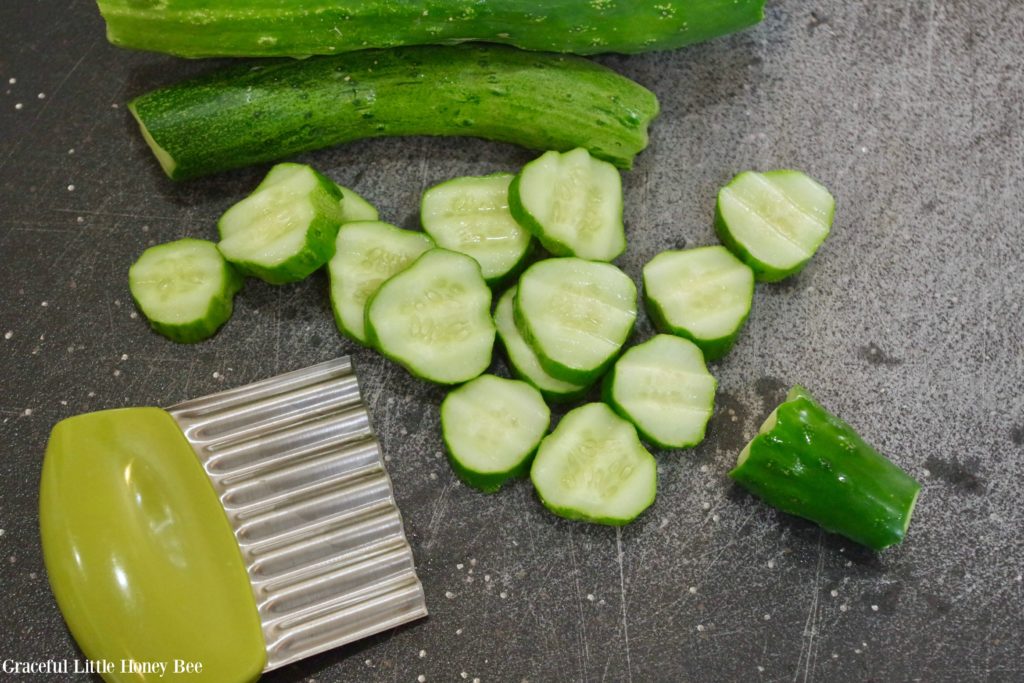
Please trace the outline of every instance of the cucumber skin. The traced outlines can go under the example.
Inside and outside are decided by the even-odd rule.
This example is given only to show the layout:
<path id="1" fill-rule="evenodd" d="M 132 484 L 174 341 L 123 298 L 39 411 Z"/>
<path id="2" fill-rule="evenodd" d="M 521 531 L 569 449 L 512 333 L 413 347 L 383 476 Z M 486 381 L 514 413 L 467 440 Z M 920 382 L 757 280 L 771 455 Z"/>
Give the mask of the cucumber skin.
<path id="1" fill-rule="evenodd" d="M 635 0 L 631 2 L 595 2 L 591 0 L 563 0 L 543 8 L 544 14 L 529 11 L 537 5 L 516 0 L 428 0 L 420 2 L 386 2 L 382 0 L 310 0 L 273 4 L 252 2 L 248 10 L 229 5 L 188 0 L 98 0 L 99 9 L 107 23 L 107 39 L 115 45 L 192 57 L 227 56 L 303 56 L 406 45 L 450 44 L 468 41 L 499 42 L 530 50 L 592 54 L 608 52 L 628 53 L 672 49 L 747 28 L 762 20 L 764 0 Z"/>
<path id="2" fill-rule="evenodd" d="M 777 408 L 775 425 L 751 440 L 747 459 L 728 474 L 736 482 L 778 509 L 813 521 L 828 531 L 840 534 L 877 551 L 898 543 L 904 538 L 921 485 L 864 441 L 850 425 L 830 413 L 800 387 L 794 387 L 786 401 Z"/>
<path id="3" fill-rule="evenodd" d="M 191 323 L 179 324 L 162 323 L 148 318 L 139 302 L 132 293 L 133 302 L 146 319 L 153 330 L 174 342 L 186 344 L 194 344 L 212 337 L 230 318 L 233 312 L 233 297 L 243 286 L 244 278 L 228 261 L 223 260 L 223 272 L 225 283 L 221 296 L 216 297 L 211 301 L 207 310 L 200 319 Z"/>
<path id="4" fill-rule="evenodd" d="M 620 167 L 630 168 L 634 156 L 647 146 L 647 126 L 658 114 L 658 101 L 652 92 L 607 68 L 577 57 L 524 52 L 501 46 L 468 45 L 447 47 L 413 47 L 293 61 L 274 61 L 256 66 L 245 64 L 145 94 L 128 104 L 143 129 L 171 160 L 160 161 L 169 177 L 179 180 L 258 163 L 365 138 L 410 135 L 445 135 L 474 136 L 539 149 L 569 150 L 580 146 Z"/>
<path id="5" fill-rule="evenodd" d="M 241 274 L 254 277 L 275 285 L 286 284 L 299 281 L 306 278 L 325 264 L 333 257 L 335 250 L 335 241 L 340 228 L 341 206 L 343 195 L 340 188 L 332 181 L 313 169 L 309 169 L 317 176 L 319 192 L 314 191 L 315 217 L 307 229 L 305 243 L 303 249 L 283 262 L 273 266 L 268 266 L 250 261 L 231 261 Z M 261 184 L 254 192 L 260 190 Z"/>
<path id="6" fill-rule="evenodd" d="M 699 347 L 708 362 L 720 359 L 732 349 L 741 333 L 749 314 L 749 310 L 732 334 L 712 340 L 699 339 L 684 328 L 676 327 L 670 324 L 660 306 L 651 297 L 647 296 L 645 287 L 644 301 L 646 310 L 655 327 L 659 332 L 676 335 L 689 340 Z"/>

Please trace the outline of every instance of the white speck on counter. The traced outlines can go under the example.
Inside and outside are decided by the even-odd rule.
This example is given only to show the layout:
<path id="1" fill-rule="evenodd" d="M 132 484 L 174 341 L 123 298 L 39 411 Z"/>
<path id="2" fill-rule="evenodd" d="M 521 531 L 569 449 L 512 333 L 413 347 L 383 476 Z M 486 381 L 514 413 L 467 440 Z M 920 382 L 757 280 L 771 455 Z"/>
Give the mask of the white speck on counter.
<path id="1" fill-rule="evenodd" d="M 762 673 L 766 670 L 765 669 L 764 667 L 759 665 L 759 666 L 755 667 L 757 668 L 758 672 Z"/>
<path id="2" fill-rule="evenodd" d="M 37 578 L 37 573 L 35 572 L 30 572 L 29 574 L 29 578 L 34 580 L 35 579 Z"/>
<path id="3" fill-rule="evenodd" d="M 842 604 L 839 608 L 841 612 L 846 612 L 848 609 L 848 605 L 846 604 Z"/>
<path id="4" fill-rule="evenodd" d="M 471 566 L 476 566 L 477 562 L 478 561 L 474 558 L 471 558 L 470 563 Z"/>
<path id="5" fill-rule="evenodd" d="M 7 341 L 13 337 L 13 331 L 10 330 L 5 333 L 4 337 Z"/>
<path id="6" fill-rule="evenodd" d="M 96 393 L 93 391 L 89 391 L 87 395 L 90 399 L 91 398 L 96 396 Z"/>
<path id="7" fill-rule="evenodd" d="M 458 570 L 462 570 L 464 568 L 464 564 L 463 563 L 459 563 L 455 566 Z"/>
<path id="8" fill-rule="evenodd" d="M 120 106 L 116 103 L 112 103 L 111 107 L 114 109 L 118 109 L 119 107 Z"/>
<path id="9" fill-rule="evenodd" d="M 506 592 L 503 591 L 499 593 L 499 597 L 502 599 L 506 599 L 508 596 Z"/>
<path id="10" fill-rule="evenodd" d="M 417 681 L 420 683 L 425 683 L 426 679 L 425 675 L 421 674 L 417 677 Z"/>
<path id="11" fill-rule="evenodd" d="M 23 411 L 22 415 L 26 417 L 31 416 L 33 412 L 32 408 L 27 408 Z"/>
<path id="12" fill-rule="evenodd" d="M 372 666 L 372 660 L 368 659 L 367 658 L 364 662 L 365 666 L 369 667 Z"/>
<path id="13" fill-rule="evenodd" d="M 427 653 L 426 650 L 421 649 L 418 654 L 419 658 L 425 658 Z"/>
<path id="14" fill-rule="evenodd" d="M 472 679 L 472 683 L 481 683 L 481 679 L 477 677 L 475 677 Z"/>
<path id="15" fill-rule="evenodd" d="M 445 591 L 445 596 L 447 599 L 451 599 L 455 597 L 454 593 L 450 591 Z"/>
<path id="16" fill-rule="evenodd" d="M 595 600 L 595 596 L 592 594 L 587 594 L 586 598 L 587 600 L 592 602 Z"/>
<path id="17" fill-rule="evenodd" d="M 712 521 L 717 523 L 718 522 L 720 521 L 720 515 L 716 514 L 715 513 L 712 517 Z"/>
<path id="18" fill-rule="evenodd" d="M 438 479 L 438 475 L 436 473 L 432 472 L 431 472 L 429 476 L 430 479 L 432 480 L 436 480 Z"/>
<path id="19" fill-rule="evenodd" d="M 696 594 L 697 592 L 697 587 L 695 586 L 690 586 L 688 590 L 690 594 Z"/>
<path id="20" fill-rule="evenodd" d="M 830 591 L 830 593 L 831 597 L 836 598 L 834 597 L 838 597 L 838 591 L 834 589 Z"/>
<path id="21" fill-rule="evenodd" d="M 773 559 L 769 559 L 767 563 L 767 567 L 772 570 L 775 566 L 775 563 Z"/>
<path id="22" fill-rule="evenodd" d="M 61 400 L 59 405 L 66 406 L 68 405 L 68 401 L 66 400 Z"/>
<path id="23" fill-rule="evenodd" d="M 19 102 L 15 104 L 15 108 L 16 110 L 20 110 L 23 109 L 23 103 Z"/>
<path id="24" fill-rule="evenodd" d="M 868 148 L 865 146 L 861 146 L 860 148 L 860 152 L 862 153 L 866 153 L 868 152 Z"/>
<path id="25" fill-rule="evenodd" d="M 707 465 L 701 465 L 700 468 L 699 468 L 702 473 L 706 473 L 710 470 L 709 469 Z"/>
<path id="26" fill-rule="evenodd" d="M 81 224 L 82 223 L 84 223 L 84 217 L 82 216 L 78 216 L 76 219 L 77 222 Z"/>
<path id="27" fill-rule="evenodd" d="M 763 619 L 766 621 L 772 620 L 771 619 L 771 615 L 767 613 L 763 615 Z"/>
<path id="28" fill-rule="evenodd" d="M 11 77 L 10 79 L 9 77 L 8 83 L 12 85 L 16 83 L 17 81 L 17 79 L 13 77 Z"/>
<path id="29" fill-rule="evenodd" d="M 484 576 L 484 580 L 485 582 L 489 582 L 491 581 L 491 577 L 489 574 L 485 574 Z"/>
<path id="30" fill-rule="evenodd" d="M 703 632 L 705 629 L 704 625 L 700 624 L 699 623 L 696 627 L 696 630 L 699 632 Z"/>
<path id="31" fill-rule="evenodd" d="M 858 648 L 853 651 L 857 654 L 862 654 L 862 650 Z"/>
<path id="32" fill-rule="evenodd" d="M 702 504 L 702 508 L 705 510 L 710 510 L 711 506 L 710 502 L 706 502 Z"/>
<path id="33" fill-rule="evenodd" d="M 48 302 L 48 301 L 43 300 L 40 305 L 43 307 L 47 307 L 49 305 Z"/>
<path id="34" fill-rule="evenodd" d="M 1018 574 L 1016 578 L 1017 583 L 1018 582 L 1022 582 L 1023 579 L 1024 581 L 1024 575 L 1020 574 Z"/>
<path id="35" fill-rule="evenodd" d="M 129 316 L 131 319 L 135 319 L 138 317 L 137 313 L 138 312 L 132 311 Z"/>
<path id="36" fill-rule="evenodd" d="M 460 677 L 464 679 L 467 679 L 468 677 L 468 673 L 464 671 L 460 673 Z"/>
<path id="37" fill-rule="evenodd" d="M 75 149 L 73 148 L 69 148 L 67 153 L 70 155 L 72 155 L 75 153 Z"/>
<path id="38" fill-rule="evenodd" d="M 5 530 L 4 529 L 0 529 L 0 537 L 1 537 L 5 534 Z"/>
<path id="39" fill-rule="evenodd" d="M 212 373 L 212 377 L 215 379 L 220 379 L 221 377 L 221 373 L 220 375 L 219 371 L 215 371 Z"/>
<path id="40" fill-rule="evenodd" d="M 871 605 L 871 610 L 875 612 L 877 612 L 879 609 L 878 605 Z"/>
<path id="41" fill-rule="evenodd" d="M 128 353 L 127 355 L 126 353 L 121 355 L 121 361 L 127 361 L 128 359 Z"/>
<path id="42" fill-rule="evenodd" d="M 46 97 L 45 93 L 42 92 L 38 93 L 37 98 L 41 100 L 46 98 L 44 97 Z"/>
<path id="43" fill-rule="evenodd" d="M 119 377 L 121 375 L 121 371 L 119 369 L 115 369 L 113 372 L 113 376 L 115 377 Z"/>
<path id="44" fill-rule="evenodd" d="M 456 636 L 457 635 L 462 635 L 463 631 L 464 630 L 460 628 L 455 631 Z"/>
<path id="45" fill-rule="evenodd" d="M 832 659 L 838 659 L 839 656 L 838 653 L 832 653 L 831 656 Z"/>
<path id="46" fill-rule="evenodd" d="M 75 190 L 75 186 L 74 184 L 70 184 L 67 186 L 67 190 L 70 192 Z"/>

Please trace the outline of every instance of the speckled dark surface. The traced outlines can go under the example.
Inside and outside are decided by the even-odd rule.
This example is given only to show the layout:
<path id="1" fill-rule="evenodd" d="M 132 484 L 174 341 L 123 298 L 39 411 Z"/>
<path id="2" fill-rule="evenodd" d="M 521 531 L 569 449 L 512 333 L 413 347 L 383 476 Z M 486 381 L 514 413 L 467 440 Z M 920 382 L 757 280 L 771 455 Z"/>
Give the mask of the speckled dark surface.
<path id="1" fill-rule="evenodd" d="M 833 234 L 804 273 L 782 285 L 759 285 L 749 326 L 732 354 L 712 367 L 722 389 L 709 438 L 693 452 L 658 453 L 661 492 L 642 519 L 621 530 L 568 523 L 545 513 L 525 481 L 491 497 L 459 485 L 442 456 L 437 407 L 444 393 L 338 336 L 330 318 L 324 276 L 279 289 L 251 281 L 237 300 L 237 313 L 218 337 L 197 347 L 177 346 L 151 333 L 135 315 L 126 287 L 126 267 L 147 245 L 187 235 L 213 237 L 215 217 L 254 186 L 265 169 L 250 169 L 178 186 L 163 178 L 123 106 L 134 95 L 211 66 L 111 48 L 91 1 L 0 3 L 0 387 L 0 659 L 80 658 L 49 593 L 37 536 L 37 487 L 44 445 L 52 424 L 75 413 L 127 405 L 164 405 L 350 352 L 355 357 L 386 452 L 431 609 L 430 619 L 273 673 L 273 681 L 564 681 L 905 681 L 1021 680 L 1024 675 L 1024 391 L 1024 6 L 1018 1 L 772 2 L 764 25 L 738 35 L 674 53 L 602 60 L 655 90 L 664 104 L 648 150 L 625 177 L 629 249 L 619 263 L 634 278 L 645 261 L 664 248 L 712 243 L 713 193 L 738 170 L 804 168 L 832 189 L 839 203 Z M 790 383 L 803 383 L 924 484 L 907 543 L 877 555 L 774 511 L 732 486 L 724 475 L 736 453 Z M 412 139 L 356 144 L 303 158 L 375 202 L 389 221 L 414 227 L 420 191 L 450 177 L 516 168 L 533 155 L 511 146 L 472 141 Z"/>

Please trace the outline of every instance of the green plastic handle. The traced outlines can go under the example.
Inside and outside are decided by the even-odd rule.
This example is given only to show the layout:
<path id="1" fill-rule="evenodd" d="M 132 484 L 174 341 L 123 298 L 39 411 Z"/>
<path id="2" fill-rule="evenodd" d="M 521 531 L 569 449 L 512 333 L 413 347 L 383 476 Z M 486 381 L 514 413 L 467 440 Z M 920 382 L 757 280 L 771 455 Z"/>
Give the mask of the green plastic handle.
<path id="1" fill-rule="evenodd" d="M 266 654 L 256 603 L 236 540 L 214 489 L 178 425 L 170 415 L 159 408 L 130 408 L 85 414 L 63 420 L 54 427 L 45 453 L 40 494 L 40 523 L 44 558 L 52 589 L 73 637 L 107 682 L 179 681 L 237 683 L 256 680 L 265 666 Z"/>

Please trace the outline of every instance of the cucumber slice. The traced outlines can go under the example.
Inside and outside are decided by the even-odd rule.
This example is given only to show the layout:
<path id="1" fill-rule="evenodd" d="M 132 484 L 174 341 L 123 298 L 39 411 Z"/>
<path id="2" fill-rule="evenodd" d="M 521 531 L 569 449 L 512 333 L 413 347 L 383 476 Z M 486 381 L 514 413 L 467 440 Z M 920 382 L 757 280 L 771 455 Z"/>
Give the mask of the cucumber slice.
<path id="1" fill-rule="evenodd" d="M 573 401 L 583 396 L 591 385 L 580 385 L 556 379 L 547 373 L 540 364 L 536 355 L 520 334 L 514 320 L 514 301 L 517 287 L 513 286 L 500 297 L 494 313 L 494 320 L 497 333 L 503 344 L 512 369 L 516 376 L 538 389 L 546 399 L 556 402 L 564 402 Z"/>
<path id="2" fill-rule="evenodd" d="M 283 284 L 303 279 L 326 263 L 334 253 L 335 239 L 342 220 L 342 195 L 336 184 L 307 165 L 284 163 L 275 165 L 251 195 L 233 206 L 222 216 L 218 224 L 221 240 L 218 246 L 225 258 L 230 261 L 244 274 L 254 276 L 273 284 Z"/>
<path id="3" fill-rule="evenodd" d="M 625 351 L 606 378 L 603 392 L 606 402 L 620 415 L 633 423 L 642 437 L 650 443 L 665 449 L 693 447 L 704 439 L 706 426 L 713 413 L 717 381 L 707 370 L 702 352 L 692 341 L 675 336 L 662 334 Z"/>
<path id="4" fill-rule="evenodd" d="M 456 384 L 470 380 L 484 372 L 490 363 L 495 334 L 494 324 L 490 316 L 491 292 L 484 281 L 478 263 L 468 256 L 440 248 L 434 248 L 424 253 L 411 265 L 382 284 L 368 302 L 366 312 L 366 329 L 369 342 L 386 356 L 401 364 L 418 377 L 441 384 Z"/>
<path id="5" fill-rule="evenodd" d="M 422 233 L 404 230 L 382 222 L 355 222 L 342 225 L 337 235 L 335 254 L 328 264 L 331 305 L 337 327 L 342 333 L 363 344 L 368 343 L 365 327 L 365 315 L 366 303 L 383 282 L 405 268 L 426 251 L 434 246 L 433 241 Z"/>
<path id="6" fill-rule="evenodd" d="M 525 475 L 529 468 L 530 460 L 550 424 L 550 411 L 538 391 L 526 383 L 485 374 L 450 392 L 442 402 L 440 412 L 442 430 L 451 466 L 465 483 L 486 492 L 496 492 L 508 479 Z"/>
<path id="7" fill-rule="evenodd" d="M 838 533 L 875 550 L 880 550 L 904 540 L 921 487 L 919 483 L 864 441 L 850 425 L 830 413 L 813 399 L 805 389 L 796 385 L 788 394 L 786 400 L 769 415 L 758 434 L 740 453 L 736 466 L 729 474 L 736 482 L 778 509 L 813 521 L 828 531 Z"/>
<path id="8" fill-rule="evenodd" d="M 590 403 L 575 409 L 565 415 L 552 433 L 541 442 L 531 469 L 531 479 L 543 504 L 552 512 L 566 518 L 612 525 L 623 525 L 632 521 L 654 502 L 656 491 L 656 462 L 652 455 L 643 447 L 632 424 L 617 415 L 604 403 Z"/>
<path id="9" fill-rule="evenodd" d="M 752 271 L 721 245 L 686 250 L 661 252 L 643 267 L 645 299 L 650 316 L 658 330 L 691 339 L 701 350 L 708 361 L 723 357 L 733 346 L 749 314 L 753 298 L 754 278 Z"/>
<path id="10" fill-rule="evenodd" d="M 354 191 L 346 187 L 335 184 L 342 197 L 341 208 L 342 206 L 341 223 L 344 224 L 354 222 L 379 221 L 379 213 L 377 209 L 365 199 Z"/>
<path id="11" fill-rule="evenodd" d="M 529 267 L 520 278 L 514 308 L 517 327 L 535 353 L 544 371 L 558 379 L 580 385 L 590 384 L 598 378 L 614 360 L 631 333 L 636 319 L 637 290 L 632 280 L 614 265 L 573 258 L 556 258 L 538 262 Z"/>
<path id="12" fill-rule="evenodd" d="M 182 343 L 195 343 L 211 336 L 231 317 L 234 295 L 241 288 L 243 279 L 223 257 L 213 242 L 194 239 L 183 239 L 148 248 L 129 269 L 129 286 L 133 299 L 154 330 L 174 341 Z"/>
<path id="13" fill-rule="evenodd" d="M 805 174 L 791 170 L 777 170 L 764 173 L 742 172 L 719 192 L 715 220 L 716 229 L 722 242 L 753 269 L 758 280 L 778 281 L 801 270 L 828 236 L 834 217 L 835 202 L 828 190 Z"/>
<path id="14" fill-rule="evenodd" d="M 424 229 L 440 247 L 469 255 L 479 263 L 485 280 L 491 285 L 518 269 L 524 262 L 528 254 L 532 239 L 531 233 L 516 222 L 508 208 L 508 188 L 514 176 L 510 174 L 495 174 L 490 176 L 457 178 L 430 188 L 423 196 L 421 207 L 421 218 Z"/>
<path id="15" fill-rule="evenodd" d="M 509 188 L 509 203 L 512 214 L 518 222 L 529 229 L 549 252 L 557 256 L 574 256 L 588 260 L 611 261 L 621 254 L 626 247 L 622 215 L 623 209 L 621 178 L 618 170 L 610 163 L 593 158 L 586 149 L 576 149 L 563 154 L 552 150 L 524 166 Z"/>

